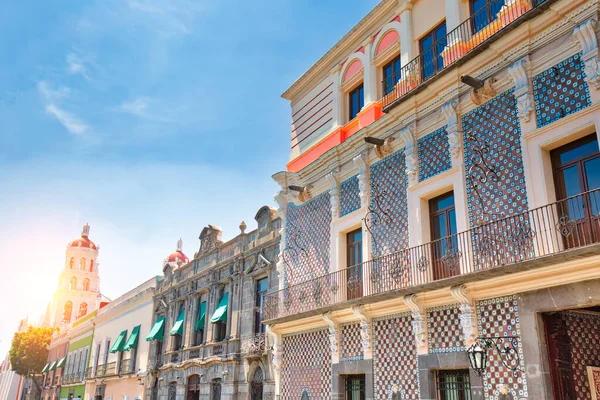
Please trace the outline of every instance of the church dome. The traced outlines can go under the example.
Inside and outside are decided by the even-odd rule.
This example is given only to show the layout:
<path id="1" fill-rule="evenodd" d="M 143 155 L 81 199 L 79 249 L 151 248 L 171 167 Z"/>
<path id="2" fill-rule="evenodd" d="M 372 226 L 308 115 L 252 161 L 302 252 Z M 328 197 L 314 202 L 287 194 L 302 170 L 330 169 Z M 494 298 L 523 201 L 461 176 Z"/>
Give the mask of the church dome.
<path id="1" fill-rule="evenodd" d="M 177 243 L 177 249 L 166 258 L 164 262 L 165 265 L 169 263 L 173 263 L 179 265 L 185 264 L 189 262 L 189 258 L 183 253 L 182 248 L 182 241 L 180 238 Z"/>
<path id="2" fill-rule="evenodd" d="M 94 250 L 98 250 L 100 248 L 94 242 L 89 239 L 89 234 L 90 226 L 86 223 L 83 228 L 82 233 L 80 238 L 74 240 L 69 243 L 69 247 L 80 247 L 89 248 Z"/>

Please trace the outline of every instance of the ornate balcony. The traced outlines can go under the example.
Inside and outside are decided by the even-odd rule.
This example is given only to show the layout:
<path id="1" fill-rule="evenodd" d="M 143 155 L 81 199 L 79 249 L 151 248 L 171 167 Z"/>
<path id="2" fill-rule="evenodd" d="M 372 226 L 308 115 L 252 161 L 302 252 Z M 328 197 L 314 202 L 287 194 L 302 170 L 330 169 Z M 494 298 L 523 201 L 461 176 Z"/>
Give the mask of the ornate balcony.
<path id="1" fill-rule="evenodd" d="M 423 50 L 421 54 L 402 67 L 399 74 L 393 76 L 394 81 L 398 78 L 397 82 L 383 82 L 383 92 L 387 94 L 381 99 L 382 111 L 387 112 L 397 105 L 407 96 L 416 92 L 432 80 L 453 66 L 463 63 L 482 51 L 503 35 L 541 12 L 556 0 L 492 0 L 453 30 L 433 44 L 430 48 Z"/>
<path id="2" fill-rule="evenodd" d="M 251 335 L 245 336 L 241 338 L 241 352 L 244 356 L 248 357 L 257 356 L 261 356 L 265 353 L 266 347 L 266 336 L 263 332 Z"/>
<path id="3" fill-rule="evenodd" d="M 600 241 L 600 189 L 591 191 L 518 214 L 478 225 L 466 231 L 418 246 L 408 248 L 271 293 L 265 296 L 263 312 L 265 321 L 271 321 L 321 309 L 366 302 L 369 298 L 408 289 L 414 290 L 450 286 L 463 276 L 488 272 L 507 273 L 510 266 L 515 266 L 510 272 L 517 272 L 523 263 L 546 260 L 560 254 L 565 255 L 571 252 L 580 257 L 589 250 L 589 254 L 597 254 Z M 580 248 L 580 254 L 573 253 Z"/>

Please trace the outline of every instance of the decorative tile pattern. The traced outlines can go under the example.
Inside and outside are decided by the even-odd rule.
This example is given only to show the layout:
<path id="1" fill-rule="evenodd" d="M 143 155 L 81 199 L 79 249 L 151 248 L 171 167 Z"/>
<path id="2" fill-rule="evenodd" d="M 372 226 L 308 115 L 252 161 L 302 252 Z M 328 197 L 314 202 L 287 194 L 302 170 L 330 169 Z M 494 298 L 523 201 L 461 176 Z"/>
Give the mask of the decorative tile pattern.
<path id="1" fill-rule="evenodd" d="M 328 330 L 317 330 L 282 337 L 281 395 L 283 399 L 299 399 L 303 391 L 307 389 L 311 399 L 330 399 L 332 390 L 331 357 L 328 334 Z"/>
<path id="2" fill-rule="evenodd" d="M 437 130 L 418 140 L 417 146 L 418 150 L 419 176 L 419 181 L 423 181 L 451 168 L 452 164 L 449 148 L 448 136 L 446 130 L 446 126 Z"/>
<path id="3" fill-rule="evenodd" d="M 573 374 L 576 395 L 578 400 L 586 400 L 591 399 L 591 395 L 589 387 L 586 366 L 593 365 L 593 366 L 600 365 L 600 316 L 584 314 L 572 312 L 565 312 L 565 320 L 567 321 L 568 333 L 571 343 L 571 350 Z"/>
<path id="4" fill-rule="evenodd" d="M 329 193 L 324 193 L 298 206 L 292 203 L 288 204 L 286 224 L 286 236 L 287 240 L 286 247 L 286 279 L 288 285 L 294 285 L 314 278 L 329 273 L 330 226 L 332 218 Z"/>
<path id="5" fill-rule="evenodd" d="M 479 220 L 492 221 L 498 218 L 522 212 L 527 210 L 527 201 L 521 147 L 520 143 L 521 137 L 520 123 L 516 111 L 516 103 L 512 89 L 499 95 L 490 101 L 466 114 L 462 118 L 464 133 L 465 164 L 467 188 L 468 206 L 471 226 L 475 226 Z M 483 155 L 476 152 L 482 145 L 486 150 Z M 489 168 L 494 169 L 497 179 L 495 179 Z"/>
<path id="6" fill-rule="evenodd" d="M 373 324 L 374 342 L 373 354 L 374 372 L 374 394 L 376 399 L 389 399 L 394 389 L 399 390 L 402 394 L 401 398 L 407 400 L 419 400 L 419 386 L 417 350 L 412 329 L 412 317 L 407 313 L 375 320 Z"/>
<path id="7" fill-rule="evenodd" d="M 408 181 L 405 171 L 405 157 L 403 151 L 399 151 L 370 166 L 371 194 L 371 202 L 378 193 L 380 208 L 387 213 L 387 217 L 371 222 L 372 242 L 374 252 L 380 255 L 387 254 L 399 250 L 408 246 L 408 224 L 407 191 Z"/>
<path id="8" fill-rule="evenodd" d="M 518 307 L 518 303 L 515 296 L 506 296 L 508 297 L 496 298 L 477 302 L 477 308 L 479 331 L 479 335 L 485 337 L 520 336 L 520 328 Z M 519 374 L 515 377 L 511 371 L 503 365 L 499 358 L 498 351 L 495 349 L 488 352 L 488 364 L 486 372 L 483 375 L 485 397 L 489 399 L 495 399 L 495 395 L 499 384 L 506 384 L 511 391 L 515 399 L 528 398 L 526 379 L 524 373 Z M 525 371 L 524 364 L 523 353 L 521 341 L 519 339 L 518 348 L 521 364 L 521 368 Z"/>
<path id="9" fill-rule="evenodd" d="M 363 349 L 361 342 L 360 329 L 360 324 L 356 323 L 343 325 L 341 326 L 340 349 L 340 358 L 342 361 L 357 360 L 361 360 L 364 358 Z"/>
<path id="10" fill-rule="evenodd" d="M 578 111 L 590 105 L 589 87 L 585 81 L 584 65 L 581 59 L 581 55 L 577 54 L 534 77 L 532 82 L 533 84 L 535 107 L 537 123 L 538 128 L 549 124 L 568 115 Z"/>
<path id="11" fill-rule="evenodd" d="M 454 352 L 465 351 L 465 342 L 463 332 L 460 323 L 459 315 L 460 311 L 457 305 L 452 305 L 427 309 L 428 338 L 429 342 L 429 353 L 435 353 Z"/>
<path id="12" fill-rule="evenodd" d="M 355 175 L 340 184 L 340 217 L 344 216 L 361 208 L 361 204 L 359 186 L 359 181 L 358 176 Z"/>

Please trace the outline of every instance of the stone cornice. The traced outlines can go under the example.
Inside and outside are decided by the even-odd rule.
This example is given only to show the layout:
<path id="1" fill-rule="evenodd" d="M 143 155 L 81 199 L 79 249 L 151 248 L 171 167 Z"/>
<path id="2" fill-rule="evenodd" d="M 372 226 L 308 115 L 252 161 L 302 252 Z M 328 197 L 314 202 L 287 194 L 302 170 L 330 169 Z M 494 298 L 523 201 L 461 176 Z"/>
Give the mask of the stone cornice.
<path id="1" fill-rule="evenodd" d="M 378 27 L 383 23 L 382 19 L 386 14 L 394 12 L 398 4 L 398 0 L 383 0 L 324 55 L 314 64 L 283 93 L 282 97 L 288 100 L 291 100 L 308 85 L 315 85 L 318 76 L 326 77 L 335 66 L 335 64 L 342 62 L 345 55 L 348 55 L 357 50 L 353 47 L 358 47 L 365 40 L 367 36 L 374 34 Z"/>

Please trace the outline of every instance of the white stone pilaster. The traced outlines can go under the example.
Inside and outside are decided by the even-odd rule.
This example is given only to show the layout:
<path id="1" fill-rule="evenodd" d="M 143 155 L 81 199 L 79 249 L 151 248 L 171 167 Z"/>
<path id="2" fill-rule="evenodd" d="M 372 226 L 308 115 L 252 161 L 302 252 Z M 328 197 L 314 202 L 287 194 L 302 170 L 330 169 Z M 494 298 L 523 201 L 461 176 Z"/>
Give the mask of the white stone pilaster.
<path id="1" fill-rule="evenodd" d="M 329 312 L 321 315 L 323 319 L 324 319 L 328 326 L 329 332 L 330 349 L 332 360 L 332 364 L 338 364 L 340 361 L 340 345 L 339 347 L 340 339 L 340 327 L 338 322 L 331 317 L 331 313 Z"/>
<path id="2" fill-rule="evenodd" d="M 419 303 L 415 294 L 403 296 L 404 303 L 408 306 L 411 311 L 413 332 L 417 348 L 417 354 L 421 355 L 428 354 L 428 341 L 427 322 L 425 310 L 420 302 Z"/>
<path id="3" fill-rule="evenodd" d="M 368 155 L 365 153 L 361 153 L 352 159 L 354 163 L 358 169 L 358 173 L 357 177 L 359 181 L 359 194 L 361 201 L 361 208 L 368 207 L 369 203 L 369 192 L 368 159 Z"/>
<path id="4" fill-rule="evenodd" d="M 411 186 L 418 182 L 418 154 L 415 136 L 416 130 L 414 123 L 407 126 L 401 129 L 400 136 L 403 139 L 404 143 L 405 165 L 406 167 L 405 171 L 408 177 L 408 185 Z"/>
<path id="5" fill-rule="evenodd" d="M 400 34 L 401 58 L 401 65 L 403 66 L 408 65 L 410 61 L 414 58 L 413 43 L 412 4 L 408 3 L 399 10 L 401 31 Z"/>
<path id="6" fill-rule="evenodd" d="M 281 335 L 277 333 L 274 326 L 266 325 L 266 332 L 271 341 L 271 351 L 273 368 L 273 372 L 275 384 L 275 393 L 280 393 L 280 384 L 281 362 Z"/>
<path id="7" fill-rule="evenodd" d="M 472 300 L 465 285 L 451 286 L 451 294 L 459 303 L 460 314 L 459 315 L 461 326 L 465 340 L 465 348 L 468 348 L 476 342 L 478 335 L 478 327 L 476 314 L 474 305 Z"/>
<path id="8" fill-rule="evenodd" d="M 441 110 L 442 116 L 445 118 L 447 127 L 446 130 L 448 137 L 449 149 L 452 163 L 452 167 L 460 166 L 463 162 L 463 140 L 461 132 L 461 123 L 458 117 L 457 108 L 459 103 L 457 99 L 453 99 L 444 105 Z"/>
<path id="9" fill-rule="evenodd" d="M 600 100 L 600 93 L 596 90 L 600 89 L 600 64 L 598 58 L 599 53 L 598 48 L 598 43 L 595 30 L 598 22 L 594 19 L 589 19 L 574 29 L 573 35 L 573 39 L 577 41 L 580 45 L 582 50 L 582 62 L 584 63 L 585 79 L 589 87 L 591 102 L 595 103 Z"/>
<path id="10" fill-rule="evenodd" d="M 373 52 L 372 50 L 373 44 L 371 36 L 367 41 L 363 43 L 365 51 L 364 63 L 364 83 L 363 81 L 364 89 L 364 106 L 366 107 L 371 104 L 377 101 L 377 81 L 376 68 L 372 61 L 371 56 Z"/>
<path id="11" fill-rule="evenodd" d="M 338 65 L 330 71 L 330 77 L 332 81 L 333 94 L 332 113 L 332 129 L 342 126 L 344 123 L 344 103 L 343 94 L 341 86 L 342 82 L 341 69 L 341 65 Z"/>
<path id="12" fill-rule="evenodd" d="M 362 306 L 356 305 L 358 306 L 352 306 L 352 310 L 355 315 L 359 318 L 360 322 L 360 330 L 361 342 L 363 349 L 364 359 L 368 360 L 373 358 L 372 341 L 372 320 L 368 314 L 367 314 Z"/>

